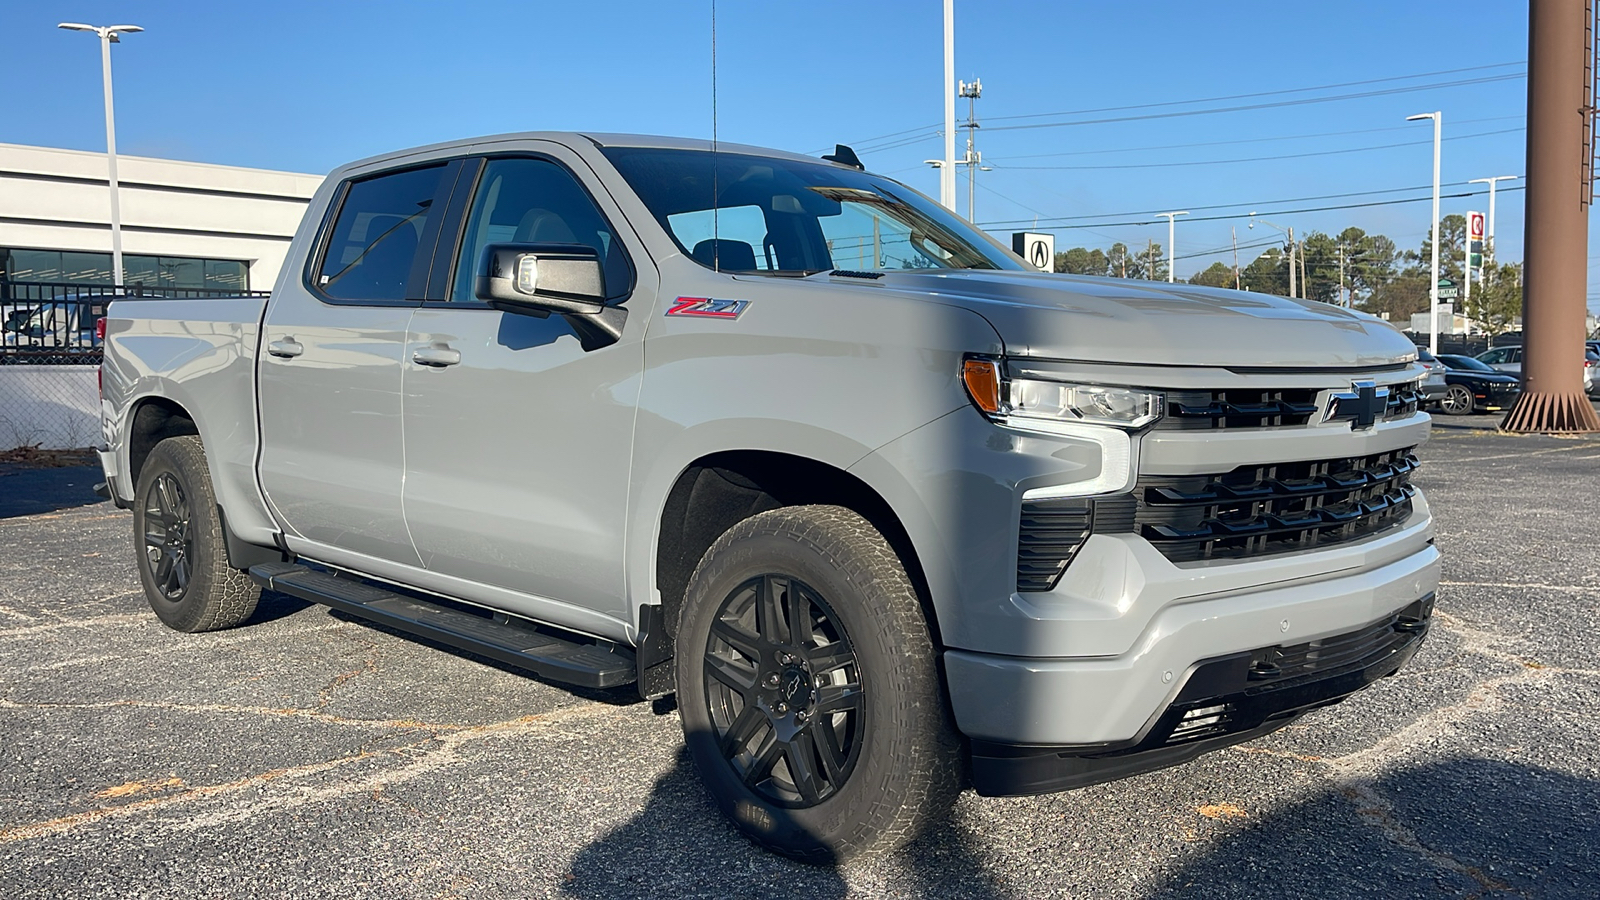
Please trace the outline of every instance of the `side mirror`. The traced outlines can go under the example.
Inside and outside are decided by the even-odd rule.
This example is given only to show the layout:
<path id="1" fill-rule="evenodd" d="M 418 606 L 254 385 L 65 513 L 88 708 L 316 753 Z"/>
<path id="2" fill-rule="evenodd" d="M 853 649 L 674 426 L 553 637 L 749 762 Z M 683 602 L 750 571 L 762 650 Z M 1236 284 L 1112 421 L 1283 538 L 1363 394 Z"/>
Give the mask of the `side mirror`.
<path id="1" fill-rule="evenodd" d="M 613 344 L 620 338 L 627 310 L 605 304 L 604 269 L 595 248 L 579 244 L 503 243 L 486 246 L 475 283 L 475 296 L 492 307 L 508 313 L 544 317 L 555 311 L 573 326 L 585 351 Z"/>

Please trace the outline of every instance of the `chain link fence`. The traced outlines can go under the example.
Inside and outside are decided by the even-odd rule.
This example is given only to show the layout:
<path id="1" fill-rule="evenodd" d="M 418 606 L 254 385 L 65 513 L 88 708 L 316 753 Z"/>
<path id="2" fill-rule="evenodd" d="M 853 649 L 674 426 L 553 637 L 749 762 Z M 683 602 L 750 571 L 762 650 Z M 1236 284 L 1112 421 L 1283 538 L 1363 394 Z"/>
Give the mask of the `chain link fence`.
<path id="1" fill-rule="evenodd" d="M 71 450 L 91 447 L 101 442 L 98 371 L 102 352 L 98 327 L 112 301 L 121 298 L 169 299 L 179 303 L 191 298 L 239 295 L 234 291 L 154 287 L 131 285 L 123 287 L 69 283 L 0 282 L 0 452 L 31 448 L 42 450 Z"/>

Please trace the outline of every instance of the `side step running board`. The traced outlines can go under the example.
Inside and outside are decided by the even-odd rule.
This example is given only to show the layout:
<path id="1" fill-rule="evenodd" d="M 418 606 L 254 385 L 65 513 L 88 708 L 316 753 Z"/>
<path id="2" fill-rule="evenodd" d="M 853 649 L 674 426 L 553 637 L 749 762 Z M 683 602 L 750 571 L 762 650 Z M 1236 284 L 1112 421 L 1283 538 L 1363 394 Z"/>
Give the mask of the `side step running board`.
<path id="1" fill-rule="evenodd" d="M 536 674 L 560 682 L 590 688 L 611 688 L 633 683 L 636 678 L 635 655 L 624 646 L 584 643 L 500 622 L 422 598 L 402 594 L 347 576 L 340 576 L 299 564 L 275 562 L 257 565 L 248 569 L 252 579 L 267 589 L 326 606 L 531 671 Z"/>

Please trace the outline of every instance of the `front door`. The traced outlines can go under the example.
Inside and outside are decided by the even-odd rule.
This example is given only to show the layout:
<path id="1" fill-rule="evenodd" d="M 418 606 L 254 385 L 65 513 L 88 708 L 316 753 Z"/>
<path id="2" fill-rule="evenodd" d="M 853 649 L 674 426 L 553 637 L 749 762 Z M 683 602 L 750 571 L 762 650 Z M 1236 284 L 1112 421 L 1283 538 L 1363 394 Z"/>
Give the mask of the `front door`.
<path id="1" fill-rule="evenodd" d="M 418 285 L 425 280 L 438 229 L 433 204 L 448 196 L 447 174 L 457 165 L 435 164 L 352 181 L 341 187 L 310 278 L 284 277 L 267 310 L 258 361 L 261 434 L 260 477 L 264 492 L 290 536 L 315 544 L 414 566 L 420 561 L 406 532 L 401 503 L 402 476 L 401 361 L 411 314 L 421 304 Z"/>
<path id="2" fill-rule="evenodd" d="M 423 563 L 429 570 L 628 620 L 622 569 L 634 422 L 642 367 L 642 337 L 654 297 L 655 274 L 643 252 L 630 252 L 607 216 L 572 172 L 583 164 L 562 147 L 530 143 L 545 153 L 485 159 L 460 230 L 459 247 L 453 258 L 441 251 L 436 267 L 448 263 L 454 272 L 444 302 L 427 302 L 412 317 L 404 368 L 405 518 Z M 559 314 L 544 319 L 492 310 L 474 296 L 475 271 L 488 244 L 504 242 L 579 243 L 595 248 L 604 264 L 608 301 L 631 311 L 620 342 L 587 352 Z"/>

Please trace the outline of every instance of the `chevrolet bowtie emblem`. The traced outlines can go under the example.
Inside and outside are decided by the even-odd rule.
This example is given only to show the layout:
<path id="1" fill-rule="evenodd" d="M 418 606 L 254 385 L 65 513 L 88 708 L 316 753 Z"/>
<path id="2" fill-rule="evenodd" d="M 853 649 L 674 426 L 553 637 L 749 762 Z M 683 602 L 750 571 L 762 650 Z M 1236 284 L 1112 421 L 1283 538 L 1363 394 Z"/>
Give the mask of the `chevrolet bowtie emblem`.
<path id="1" fill-rule="evenodd" d="M 1331 394 L 1323 421 L 1351 420 L 1353 429 L 1371 428 L 1387 409 L 1390 391 L 1387 387 L 1380 388 L 1370 381 L 1356 381 L 1349 392 L 1340 391 Z"/>

